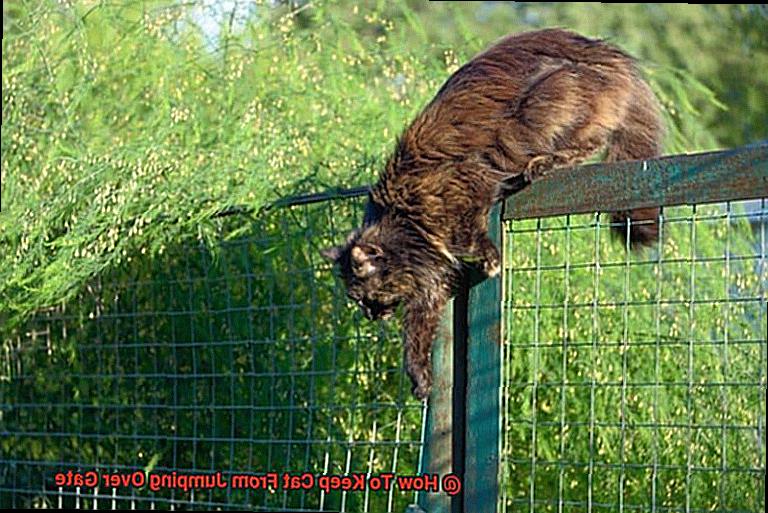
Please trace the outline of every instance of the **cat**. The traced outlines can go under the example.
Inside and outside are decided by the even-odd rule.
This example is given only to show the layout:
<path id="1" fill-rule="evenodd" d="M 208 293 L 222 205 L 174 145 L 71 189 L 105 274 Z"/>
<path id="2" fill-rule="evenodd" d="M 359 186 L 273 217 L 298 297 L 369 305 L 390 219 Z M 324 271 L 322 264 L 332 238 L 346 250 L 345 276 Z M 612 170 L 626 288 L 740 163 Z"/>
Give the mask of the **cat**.
<path id="1" fill-rule="evenodd" d="M 413 384 L 412 393 L 421 400 L 429 396 L 432 383 L 431 348 L 443 307 L 452 295 L 465 260 L 473 260 L 489 278 L 500 272 L 500 253 L 488 236 L 488 215 L 494 203 L 559 167 L 574 165 L 605 150 L 605 162 L 651 158 L 660 155 L 664 130 L 655 96 L 641 77 L 633 58 L 603 40 L 591 39 L 563 29 L 547 29 L 507 36 L 470 60 L 452 75 L 399 138 L 378 182 L 370 190 L 362 226 L 349 234 L 345 243 L 322 251 L 324 256 L 337 264 L 349 296 L 369 319 L 388 319 L 401 304 L 404 308 L 405 368 Z M 630 223 L 630 243 L 633 248 L 652 244 L 658 238 L 658 208 L 612 213 L 614 229 L 625 236 Z"/>

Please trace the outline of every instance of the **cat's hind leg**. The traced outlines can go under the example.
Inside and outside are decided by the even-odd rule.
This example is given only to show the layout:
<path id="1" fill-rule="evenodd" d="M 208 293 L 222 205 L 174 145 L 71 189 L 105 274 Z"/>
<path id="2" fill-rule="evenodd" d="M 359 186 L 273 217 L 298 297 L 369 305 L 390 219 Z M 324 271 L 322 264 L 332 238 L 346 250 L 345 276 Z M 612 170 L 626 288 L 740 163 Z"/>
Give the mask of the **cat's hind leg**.
<path id="1" fill-rule="evenodd" d="M 630 96 L 631 76 L 623 68 L 607 71 L 575 63 L 546 69 L 534 77 L 510 114 L 510 124 L 500 137 L 514 138 L 514 142 L 501 140 L 502 147 L 516 147 L 523 156 L 523 174 L 528 184 L 544 176 L 552 169 L 578 164 L 594 155 L 607 145 L 608 138 L 613 130 L 619 125 L 628 107 Z"/>

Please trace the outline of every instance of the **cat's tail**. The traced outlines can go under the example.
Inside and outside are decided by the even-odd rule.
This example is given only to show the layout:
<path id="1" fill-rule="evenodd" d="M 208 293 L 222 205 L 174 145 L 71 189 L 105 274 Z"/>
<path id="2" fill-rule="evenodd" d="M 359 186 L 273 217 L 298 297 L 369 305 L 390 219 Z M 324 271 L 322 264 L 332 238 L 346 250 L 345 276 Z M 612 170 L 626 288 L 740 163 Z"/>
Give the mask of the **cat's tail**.
<path id="1" fill-rule="evenodd" d="M 653 158 L 661 155 L 663 138 L 665 132 L 658 103 L 649 87 L 641 78 L 637 77 L 634 82 L 634 89 L 632 99 L 623 122 L 610 136 L 605 162 L 612 162 Z M 654 244 L 659 238 L 659 208 L 643 208 L 612 213 L 612 229 L 615 235 L 625 242 L 629 237 L 629 244 L 633 249 Z"/>

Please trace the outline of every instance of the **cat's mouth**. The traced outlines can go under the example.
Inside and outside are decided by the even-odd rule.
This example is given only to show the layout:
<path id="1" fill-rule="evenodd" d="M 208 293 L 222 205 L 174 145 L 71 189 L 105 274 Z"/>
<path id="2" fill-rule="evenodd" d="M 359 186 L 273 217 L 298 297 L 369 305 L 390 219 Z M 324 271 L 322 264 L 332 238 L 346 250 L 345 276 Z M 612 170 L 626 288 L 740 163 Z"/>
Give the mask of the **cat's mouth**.
<path id="1" fill-rule="evenodd" d="M 365 317 L 370 320 L 385 320 L 391 318 L 397 307 L 397 303 L 391 304 L 385 304 L 374 301 L 368 301 L 360 300 L 358 303 Z"/>

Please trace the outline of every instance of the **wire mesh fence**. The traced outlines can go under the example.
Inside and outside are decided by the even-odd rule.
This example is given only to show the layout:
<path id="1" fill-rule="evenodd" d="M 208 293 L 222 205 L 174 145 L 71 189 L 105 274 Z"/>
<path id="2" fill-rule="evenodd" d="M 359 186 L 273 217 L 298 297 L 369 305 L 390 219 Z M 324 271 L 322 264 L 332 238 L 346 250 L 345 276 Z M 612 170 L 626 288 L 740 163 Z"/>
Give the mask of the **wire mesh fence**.
<path id="1" fill-rule="evenodd" d="M 548 511 L 757 512 L 765 509 L 766 329 L 766 244 L 767 201 L 732 203 L 664 208 L 661 219 L 661 240 L 656 247 L 635 255 L 610 238 L 608 217 L 588 214 L 507 221 L 503 230 L 505 257 L 503 317 L 504 323 L 502 457 L 500 511 Z"/>
<path id="2" fill-rule="evenodd" d="M 360 197 L 286 205 L 246 223 L 240 214 L 222 220 L 222 242 L 213 254 L 197 241 L 169 249 L 160 258 L 129 260 L 122 269 L 97 278 L 76 300 L 40 313 L 18 332 L 4 337 L 0 371 L 0 507 L 153 508 L 250 508 L 258 510 L 402 511 L 415 497 L 393 488 L 388 491 L 324 492 L 317 487 L 288 491 L 270 484 L 233 486 L 233 477 L 283 473 L 343 474 L 391 472 L 416 474 L 421 443 L 423 404 L 412 399 L 403 369 L 398 323 L 382 324 L 366 322 L 349 302 L 317 250 L 341 239 L 362 217 Z M 231 486 L 184 490 L 180 488 L 56 486 L 55 473 L 71 471 L 104 473 L 141 471 L 169 475 L 220 473 Z"/>

